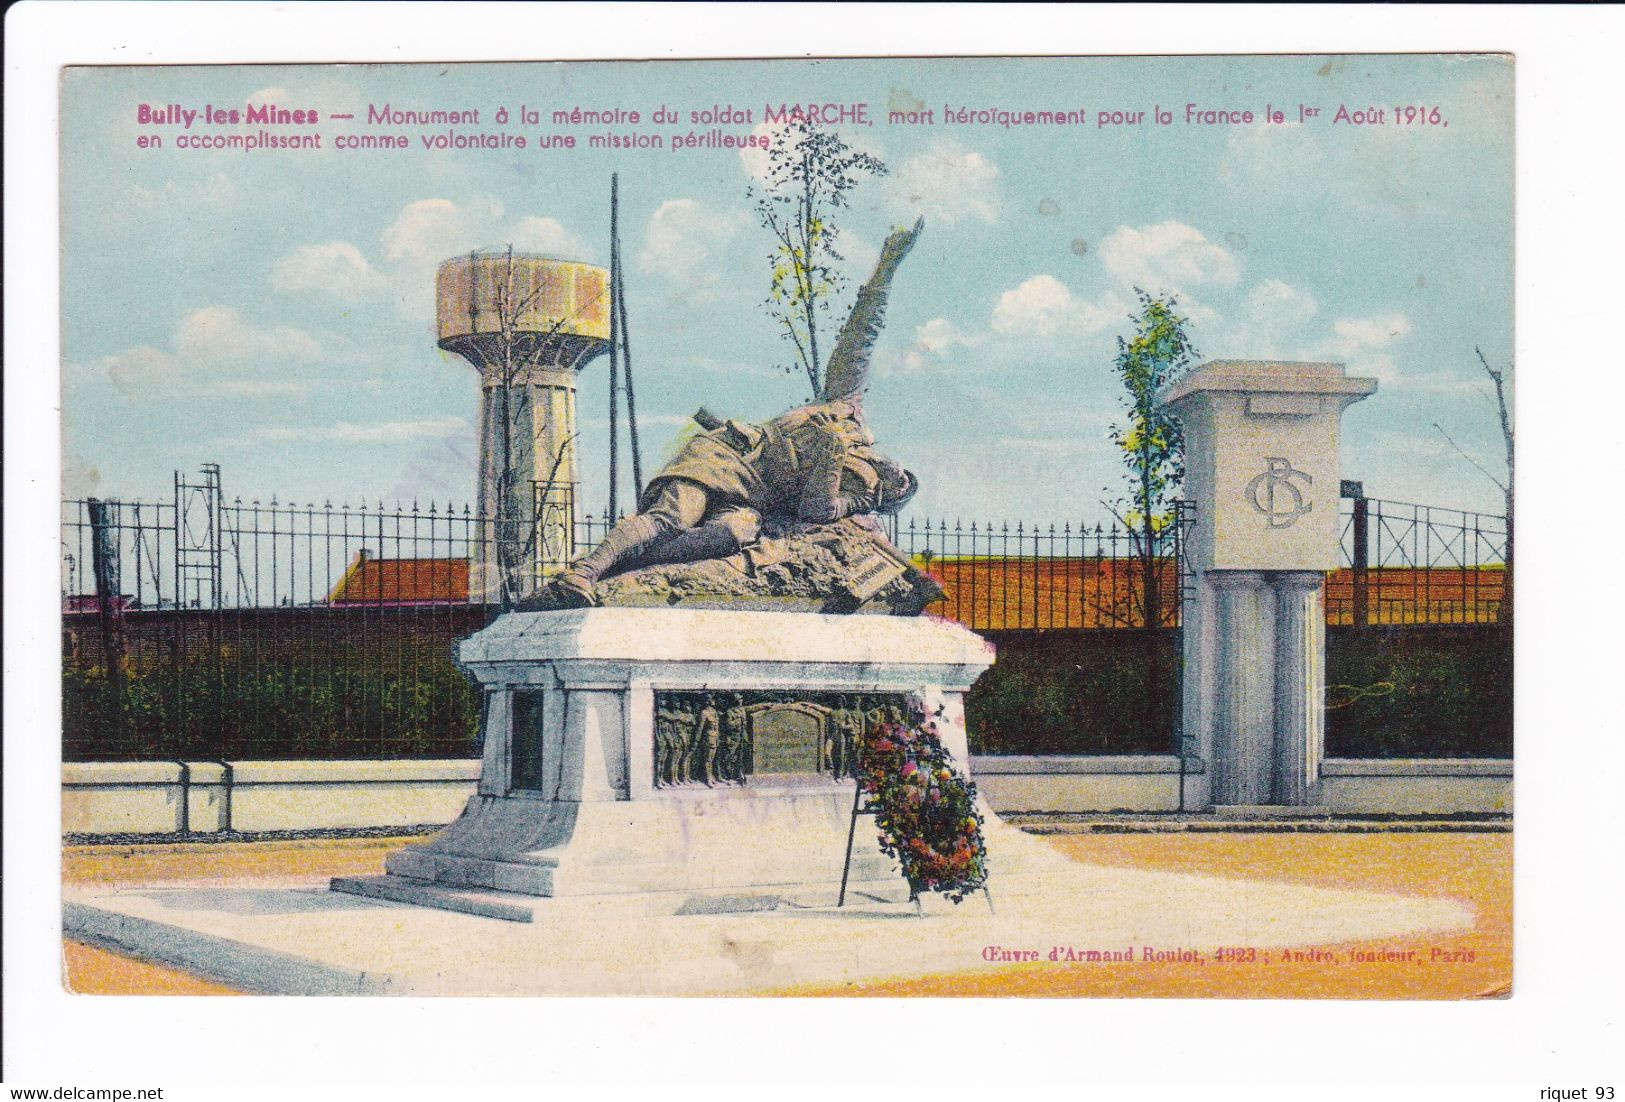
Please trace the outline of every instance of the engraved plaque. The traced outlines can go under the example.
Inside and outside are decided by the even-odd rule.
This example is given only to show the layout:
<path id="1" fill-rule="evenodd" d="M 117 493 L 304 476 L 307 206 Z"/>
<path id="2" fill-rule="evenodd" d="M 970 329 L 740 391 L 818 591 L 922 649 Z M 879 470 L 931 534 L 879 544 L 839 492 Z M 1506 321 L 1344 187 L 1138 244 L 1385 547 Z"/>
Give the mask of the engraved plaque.
<path id="1" fill-rule="evenodd" d="M 654 788 L 749 784 L 753 775 L 855 777 L 865 730 L 876 723 L 901 720 L 906 710 L 902 696 L 877 692 L 780 690 L 656 690 L 654 704 L 652 775 Z"/>
<path id="2" fill-rule="evenodd" d="M 852 567 L 851 576 L 844 586 L 852 597 L 860 602 L 868 600 L 888 584 L 905 573 L 905 566 L 888 555 L 882 554 L 877 551 L 867 555 Z"/>
<path id="3" fill-rule="evenodd" d="M 823 716 L 813 710 L 793 705 L 767 707 L 757 711 L 751 717 L 753 752 L 753 773 L 758 774 L 816 774 L 822 771 Z"/>

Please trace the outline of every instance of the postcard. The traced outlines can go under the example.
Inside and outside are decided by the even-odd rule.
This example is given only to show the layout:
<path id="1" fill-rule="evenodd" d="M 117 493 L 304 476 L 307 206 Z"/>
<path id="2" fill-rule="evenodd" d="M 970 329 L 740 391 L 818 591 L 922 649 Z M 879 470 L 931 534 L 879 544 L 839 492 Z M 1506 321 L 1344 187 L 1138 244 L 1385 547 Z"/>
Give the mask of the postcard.
<path id="1" fill-rule="evenodd" d="M 75 993 L 645 996 L 899 995 L 1463 1000 L 1506 998 L 1512 985 L 1514 515 L 1513 59 L 1503 53 L 253 65 L 72 65 L 60 73 L 62 414 L 60 536 L 64 988 Z"/>

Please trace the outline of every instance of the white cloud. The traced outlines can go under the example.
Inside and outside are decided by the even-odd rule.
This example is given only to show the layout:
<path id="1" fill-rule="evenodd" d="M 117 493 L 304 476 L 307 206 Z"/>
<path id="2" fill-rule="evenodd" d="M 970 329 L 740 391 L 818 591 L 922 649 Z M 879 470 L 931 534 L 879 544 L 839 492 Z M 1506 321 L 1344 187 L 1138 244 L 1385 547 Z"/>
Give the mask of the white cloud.
<path id="1" fill-rule="evenodd" d="M 554 218 L 542 216 L 529 216 L 518 220 L 512 231 L 512 242 L 516 249 L 538 253 L 559 259 L 576 260 L 591 252 L 588 246 Z"/>
<path id="2" fill-rule="evenodd" d="M 1472 380 L 1440 376 L 1435 373 L 1409 374 L 1399 368 L 1404 356 L 1396 358 L 1395 349 L 1414 329 L 1410 319 L 1399 311 L 1321 320 L 1319 305 L 1311 293 L 1277 279 L 1267 279 L 1253 286 L 1239 303 L 1234 320 L 1221 318 L 1199 340 L 1204 358 L 1247 358 L 1341 362 L 1352 376 L 1375 377 L 1384 388 L 1400 386 L 1421 391 L 1452 393 L 1471 389 Z"/>
<path id="3" fill-rule="evenodd" d="M 1219 312 L 1191 296 L 1187 286 L 1229 287 L 1240 281 L 1240 265 L 1233 254 L 1192 227 L 1174 220 L 1142 227 L 1120 226 L 1108 235 L 1096 252 L 1105 271 L 1096 291 L 1080 293 L 1050 273 L 1034 275 L 997 296 L 989 322 L 990 334 L 1013 335 L 1040 340 L 1076 341 L 1125 327 L 1136 308 L 1130 289 L 1137 286 L 1153 294 L 1178 293 L 1181 314 L 1195 323 L 1212 324 L 1221 321 Z M 954 339 L 965 345 L 980 343 L 987 335 L 966 334 L 943 319 L 936 319 L 918 332 L 914 346 L 897 359 L 899 370 L 919 370 L 940 353 L 941 342 Z M 1314 312 L 1313 300 L 1276 280 L 1255 289 L 1253 306 L 1259 313 Z"/>
<path id="4" fill-rule="evenodd" d="M 502 216 L 502 206 L 492 201 L 478 201 L 468 206 L 460 206 L 448 199 L 430 198 L 409 202 L 380 236 L 386 261 L 433 266 L 448 257 L 486 246 L 489 242 L 479 231 Z"/>
<path id="5" fill-rule="evenodd" d="M 245 99 L 248 104 L 258 105 L 262 104 L 275 105 L 281 105 L 287 103 L 291 97 L 287 89 L 280 86 L 268 86 L 252 93 Z"/>
<path id="6" fill-rule="evenodd" d="M 121 218 L 128 218 L 131 208 L 143 214 L 164 212 L 180 208 L 205 210 L 212 214 L 237 211 L 243 201 L 243 192 L 235 180 L 223 172 L 216 172 L 202 178 L 181 183 L 171 177 L 155 188 L 148 188 L 131 181 L 120 187 L 116 213 Z"/>
<path id="7" fill-rule="evenodd" d="M 435 316 L 434 285 L 436 269 L 444 260 L 471 252 L 498 249 L 511 244 L 517 251 L 536 252 L 562 259 L 593 262 L 599 252 L 553 217 L 542 215 L 507 216 L 502 205 L 493 199 L 477 197 L 460 204 L 444 198 L 426 198 L 407 203 L 381 233 L 382 261 L 373 266 L 386 276 L 384 286 L 401 316 L 418 321 Z"/>
<path id="8" fill-rule="evenodd" d="M 1122 283 L 1139 287 L 1153 294 L 1179 292 L 1192 285 L 1234 286 L 1240 279 L 1240 268 L 1235 256 L 1222 246 L 1209 240 L 1198 230 L 1186 224 L 1171 220 L 1140 228 L 1121 226 L 1106 237 L 1098 251 L 1101 262 L 1110 274 Z"/>
<path id="9" fill-rule="evenodd" d="M 407 420 L 362 424 L 341 421 L 327 426 L 289 427 L 267 427 L 256 430 L 255 436 L 260 439 L 276 441 L 308 440 L 359 443 L 375 443 L 453 437 L 469 432 L 468 422 L 456 416 L 430 419 Z"/>
<path id="10" fill-rule="evenodd" d="M 182 363 L 171 354 L 149 346 L 139 346 L 105 357 L 92 365 L 91 375 L 105 374 L 115 388 L 126 392 L 167 385 L 178 379 L 183 371 Z"/>
<path id="11" fill-rule="evenodd" d="M 1363 350 L 1385 346 L 1411 332 L 1411 323 L 1403 314 L 1392 313 L 1378 316 L 1362 318 L 1338 318 L 1333 323 L 1334 339 L 1327 345 L 1341 355 L 1354 356 Z"/>
<path id="12" fill-rule="evenodd" d="M 1348 358 L 1349 373 L 1354 376 L 1376 378 L 1381 387 L 1388 388 L 1405 385 L 1406 380 L 1402 378 L 1392 356 L 1386 353 L 1368 353 L 1357 358 Z"/>
<path id="13" fill-rule="evenodd" d="M 381 273 L 374 269 L 357 247 L 348 242 L 335 241 L 322 244 L 299 246 L 276 262 L 272 269 L 270 279 L 274 289 L 285 292 L 310 292 L 333 295 L 350 301 L 380 287 L 384 281 Z"/>
<path id="14" fill-rule="evenodd" d="M 947 319 L 938 317 L 930 320 L 916 330 L 915 346 L 930 354 L 938 354 L 955 346 L 971 344 L 971 339 L 960 331 Z"/>
<path id="15" fill-rule="evenodd" d="M 177 325 L 167 350 L 143 344 L 83 365 L 69 365 L 68 372 L 73 385 L 98 385 L 104 381 L 119 391 L 135 398 L 169 399 L 178 393 L 258 397 L 305 394 L 310 385 L 285 379 L 266 379 L 266 369 L 313 361 L 324 353 L 315 337 L 297 328 L 261 328 L 245 322 L 234 307 L 210 306 L 191 311 Z M 260 378 L 243 377 L 258 366 Z"/>
<path id="16" fill-rule="evenodd" d="M 286 359 L 311 360 L 318 356 L 320 349 L 316 341 L 302 330 L 289 328 L 263 329 L 245 323 L 235 308 L 224 306 L 210 306 L 193 311 L 183 318 L 176 330 L 173 342 L 177 353 L 190 364 L 204 368 L 218 366 L 229 369 L 246 360 Z"/>
<path id="17" fill-rule="evenodd" d="M 1098 303 L 1083 300 L 1052 275 L 1042 274 L 1030 278 L 1014 288 L 1002 293 L 993 309 L 991 323 L 993 331 L 1003 334 L 1013 333 L 1041 337 L 1079 337 L 1097 333 L 1121 319 L 1127 311 L 1127 304 L 1110 292 Z"/>
<path id="18" fill-rule="evenodd" d="M 1315 336 L 1309 329 L 1320 309 L 1313 294 L 1274 278 L 1255 284 L 1240 303 L 1239 316 L 1231 321 L 1217 317 L 1201 347 L 1204 356 L 1267 359 L 1294 359 L 1307 357 Z"/>
<path id="19" fill-rule="evenodd" d="M 950 225 L 962 220 L 978 220 L 990 223 L 996 220 L 998 209 L 996 181 L 999 169 L 981 154 L 952 141 L 940 141 L 925 153 L 906 159 L 897 169 L 887 185 L 890 208 L 908 220 L 923 214 L 928 223 L 939 222 Z"/>
<path id="20" fill-rule="evenodd" d="M 1284 329 L 1303 325 L 1318 313 L 1318 304 L 1311 293 L 1272 278 L 1255 285 L 1249 292 L 1245 301 L 1245 316 L 1248 321 L 1258 325 Z"/>
<path id="21" fill-rule="evenodd" d="M 645 232 L 644 246 L 638 257 L 638 269 L 694 293 L 704 293 L 717 282 L 726 248 L 748 224 L 749 218 L 743 211 L 721 211 L 707 208 L 691 198 L 665 200 L 651 217 Z"/>
<path id="22" fill-rule="evenodd" d="M 954 349 L 971 347 L 980 343 L 980 339 L 964 332 L 946 318 L 938 317 L 928 321 L 916 329 L 913 342 L 898 355 L 878 358 L 876 363 L 903 373 L 915 373 L 931 369 L 946 361 Z"/>
<path id="23" fill-rule="evenodd" d="M 1408 317 L 1398 312 L 1331 318 L 1329 331 L 1319 317 L 1319 305 L 1311 293 L 1276 279 L 1267 279 L 1253 286 L 1239 305 L 1239 316 L 1232 324 L 1215 326 L 1216 339 L 1203 343 L 1204 356 L 1302 360 L 1328 360 L 1346 363 L 1351 374 L 1375 377 L 1386 387 L 1406 383 L 1397 368 L 1390 348 L 1413 330 Z"/>
<path id="24" fill-rule="evenodd" d="M 1401 373 L 1392 354 L 1385 350 L 1412 331 L 1411 322 L 1402 314 L 1391 313 L 1366 317 L 1343 317 L 1334 320 L 1331 335 L 1322 340 L 1317 349 L 1319 357 L 1346 362 L 1350 375 L 1375 377 L 1381 386 L 1390 387 L 1423 384 L 1425 389 L 1455 390 L 1457 384 L 1452 380 L 1410 378 Z"/>
<path id="25" fill-rule="evenodd" d="M 311 385 L 307 382 L 288 380 L 230 380 L 218 382 L 213 388 L 214 392 L 224 395 L 243 397 L 303 397 L 311 391 Z"/>

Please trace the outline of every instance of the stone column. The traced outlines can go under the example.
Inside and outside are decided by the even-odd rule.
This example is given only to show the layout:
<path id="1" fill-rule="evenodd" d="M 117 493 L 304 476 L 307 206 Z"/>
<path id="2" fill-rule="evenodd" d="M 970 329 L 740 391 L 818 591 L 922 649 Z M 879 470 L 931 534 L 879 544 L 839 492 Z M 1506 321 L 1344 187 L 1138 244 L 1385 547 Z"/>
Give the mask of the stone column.
<path id="1" fill-rule="evenodd" d="M 1338 566 L 1338 436 L 1342 409 L 1375 391 L 1375 380 L 1346 377 L 1341 364 L 1218 360 L 1203 365 L 1169 388 L 1160 398 L 1182 421 L 1186 440 L 1186 498 L 1193 512 L 1185 543 L 1185 564 L 1194 581 L 1182 611 L 1184 663 L 1183 700 L 1184 807 L 1191 810 L 1215 807 L 1302 807 L 1316 803 L 1324 738 L 1324 615 L 1321 594 L 1325 572 Z"/>
<path id="2" fill-rule="evenodd" d="M 1285 572 L 1272 578 L 1276 599 L 1275 632 L 1275 772 L 1271 804 L 1304 805 L 1318 803 L 1320 763 L 1324 748 L 1325 658 L 1325 621 L 1322 597 L 1324 576 L 1317 572 Z"/>
<path id="3" fill-rule="evenodd" d="M 1255 805 L 1269 803 L 1273 787 L 1276 733 L 1275 636 L 1275 595 L 1264 573 L 1253 571 L 1215 573 L 1205 581 L 1215 592 L 1217 646 L 1204 659 L 1217 663 L 1217 705 L 1212 714 L 1212 802 L 1220 804 Z"/>

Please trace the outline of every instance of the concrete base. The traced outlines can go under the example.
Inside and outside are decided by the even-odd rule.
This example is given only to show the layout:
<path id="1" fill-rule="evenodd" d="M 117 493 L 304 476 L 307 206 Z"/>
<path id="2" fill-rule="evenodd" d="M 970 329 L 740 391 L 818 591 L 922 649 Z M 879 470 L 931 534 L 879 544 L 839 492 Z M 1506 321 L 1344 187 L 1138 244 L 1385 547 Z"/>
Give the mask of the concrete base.
<path id="1" fill-rule="evenodd" d="M 1000 824 L 991 831 L 992 903 L 976 895 L 957 906 L 933 895 L 916 912 L 900 879 L 875 894 L 865 885 L 836 910 L 830 883 L 822 900 L 769 891 L 626 894 L 522 899 L 529 923 L 326 891 L 322 883 L 114 888 L 76 884 L 64 887 L 64 934 L 184 969 L 251 991 L 280 994 L 538 995 L 628 996 L 775 993 L 930 975 L 978 973 L 998 965 L 983 954 L 992 946 L 1047 952 L 1053 945 L 1121 952 L 1191 950 L 1195 991 L 1216 946 L 1303 947 L 1382 939 L 1418 945 L 1471 928 L 1473 911 L 1459 902 L 1219 877 L 1091 866 L 1068 860 L 1043 842 Z"/>
<path id="2" fill-rule="evenodd" d="M 854 790 L 850 783 L 811 788 L 734 788 L 678 790 L 658 800 L 587 804 L 473 796 L 463 816 L 431 841 L 392 854 L 386 865 L 389 875 L 446 885 L 552 897 L 605 894 L 680 892 L 793 885 L 830 886 L 841 882 Z M 895 865 L 880 852 L 871 819 L 864 817 L 854 845 L 853 880 L 891 879 Z M 336 890 L 352 890 L 347 883 L 335 883 Z"/>
<path id="3" fill-rule="evenodd" d="M 567 912 L 566 897 L 546 897 L 488 889 L 464 888 L 392 874 L 365 878 L 334 878 L 330 888 L 346 894 L 521 923 L 545 922 Z M 599 903 L 610 897 L 621 910 L 653 917 L 710 914 L 745 914 L 789 909 L 802 910 L 837 907 L 842 898 L 838 881 L 818 887 L 802 883 L 770 884 L 711 891 L 641 892 L 617 897 L 585 896 L 575 897 L 585 903 Z M 906 910 L 910 901 L 906 884 L 895 875 L 884 879 L 848 883 L 844 897 L 852 907 L 871 907 L 879 903 Z"/>
<path id="4" fill-rule="evenodd" d="M 777 770 L 764 767 L 714 785 L 661 784 L 656 769 L 656 721 L 663 695 L 682 694 L 708 702 L 716 740 L 732 693 L 745 717 L 744 694 L 768 697 L 759 707 L 803 709 L 802 718 L 835 714 L 815 700 L 909 701 L 932 718 L 949 753 L 968 769 L 962 694 L 993 659 L 990 646 L 958 624 L 931 619 L 689 609 L 600 608 L 580 611 L 508 614 L 460 644 L 461 663 L 484 690 L 483 759 L 478 789 L 457 821 L 426 844 L 411 846 L 388 858 L 386 878 L 334 881 L 334 890 L 520 920 L 537 909 L 523 899 L 763 891 L 774 898 L 819 898 L 842 882 L 856 782 L 834 776 L 834 719 L 798 736 L 812 751 Z M 895 865 L 880 852 L 872 818 L 864 818 L 853 849 L 851 881 L 895 881 Z"/>

